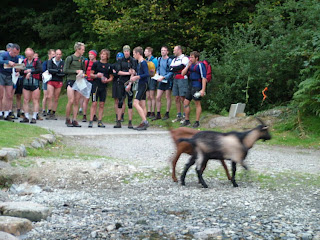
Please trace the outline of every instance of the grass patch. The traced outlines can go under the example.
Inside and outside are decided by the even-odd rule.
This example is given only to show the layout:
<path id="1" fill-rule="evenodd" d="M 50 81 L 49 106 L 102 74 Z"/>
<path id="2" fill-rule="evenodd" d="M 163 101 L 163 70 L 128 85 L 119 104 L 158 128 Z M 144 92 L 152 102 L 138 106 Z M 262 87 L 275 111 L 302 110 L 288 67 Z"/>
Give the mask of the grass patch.
<path id="1" fill-rule="evenodd" d="M 28 145 L 29 143 L 30 145 L 33 140 L 41 135 L 50 133 L 48 130 L 35 126 L 28 125 L 15 122 L 0 121 L 0 148 L 7 147 L 14 147 L 23 144 Z"/>
<path id="2" fill-rule="evenodd" d="M 320 176 L 316 174 L 303 173 L 297 172 L 281 172 L 271 174 L 267 173 L 262 173 L 252 170 L 248 171 L 240 169 L 236 174 L 236 180 L 240 186 L 239 182 L 254 183 L 258 183 L 261 188 L 271 190 L 287 188 L 291 188 L 293 189 L 299 186 L 303 186 L 308 187 L 312 186 L 316 187 L 320 187 Z M 224 181 L 228 181 L 224 170 L 220 169 L 216 169 L 212 170 L 206 170 L 204 173 L 204 179 L 213 178 Z"/>

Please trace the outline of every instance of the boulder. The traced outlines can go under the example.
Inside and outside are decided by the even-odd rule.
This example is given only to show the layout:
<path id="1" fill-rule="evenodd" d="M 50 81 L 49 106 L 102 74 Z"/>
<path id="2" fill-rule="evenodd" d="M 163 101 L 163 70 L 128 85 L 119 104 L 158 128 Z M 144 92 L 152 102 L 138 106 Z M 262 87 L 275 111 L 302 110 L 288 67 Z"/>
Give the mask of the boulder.
<path id="1" fill-rule="evenodd" d="M 17 240 L 19 239 L 10 234 L 5 232 L 1 232 L 0 230 L 0 239 L 3 240 Z"/>
<path id="2" fill-rule="evenodd" d="M 48 216 L 51 215 L 52 210 L 48 207 L 35 203 L 29 202 L 3 202 L 5 203 L 0 203 L 0 211 L 2 215 L 15 217 L 19 217 L 28 219 L 32 221 L 40 221 L 43 219 L 47 219 Z"/>
<path id="3" fill-rule="evenodd" d="M 51 144 L 55 142 L 56 138 L 54 135 L 50 134 L 44 134 L 46 135 L 41 135 L 40 137 L 46 140 Z"/>
<path id="4" fill-rule="evenodd" d="M 31 144 L 31 146 L 34 148 L 38 148 L 36 149 L 40 148 L 43 148 L 44 146 L 42 142 L 41 142 L 38 138 L 34 140 Z"/>
<path id="5" fill-rule="evenodd" d="M 6 216 L 0 216 L 0 231 L 6 232 L 12 234 L 16 236 L 19 236 L 26 233 L 32 229 L 32 225 L 31 221 L 27 219 L 14 217 Z"/>
<path id="6" fill-rule="evenodd" d="M 26 148 L 22 143 L 19 148 L 20 154 L 22 157 L 26 157 L 27 156 L 27 152 Z"/>

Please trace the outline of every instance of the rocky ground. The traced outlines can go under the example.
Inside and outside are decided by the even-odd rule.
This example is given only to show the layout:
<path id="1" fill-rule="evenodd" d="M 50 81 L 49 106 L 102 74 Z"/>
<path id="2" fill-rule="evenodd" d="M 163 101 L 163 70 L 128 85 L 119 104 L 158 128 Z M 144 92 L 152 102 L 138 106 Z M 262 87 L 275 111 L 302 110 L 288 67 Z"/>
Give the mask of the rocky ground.
<path id="1" fill-rule="evenodd" d="M 176 239 L 320 239 L 320 195 L 319 182 L 320 150 L 315 150 L 265 146 L 264 142 L 257 145 L 251 150 L 247 160 L 251 171 L 247 172 L 239 168 L 237 178 L 239 187 L 235 189 L 225 176 L 220 163 L 211 160 L 204 176 L 210 188 L 204 190 L 198 183 L 193 169 L 188 172 L 185 186 L 172 182 L 169 160 L 174 150 L 170 137 L 165 130 L 150 130 L 143 132 L 138 132 L 124 128 L 117 131 L 110 126 L 103 130 L 96 128 L 91 129 L 85 128 L 67 130 L 62 121 L 57 121 L 49 126 L 61 135 L 59 146 L 54 145 L 53 149 L 63 145 L 68 147 L 60 150 L 73 153 L 46 157 L 27 157 L 23 160 L 31 165 L 27 167 L 6 167 L 1 170 L 3 174 L 14 176 L 17 184 L 25 182 L 37 186 L 36 190 L 29 193 L 9 191 L 5 193 L 2 200 L 11 201 L 32 201 L 52 208 L 52 215 L 45 220 L 33 223 L 33 229 L 19 239 Z M 178 164 L 178 177 L 187 160 L 187 156 L 182 156 Z"/>

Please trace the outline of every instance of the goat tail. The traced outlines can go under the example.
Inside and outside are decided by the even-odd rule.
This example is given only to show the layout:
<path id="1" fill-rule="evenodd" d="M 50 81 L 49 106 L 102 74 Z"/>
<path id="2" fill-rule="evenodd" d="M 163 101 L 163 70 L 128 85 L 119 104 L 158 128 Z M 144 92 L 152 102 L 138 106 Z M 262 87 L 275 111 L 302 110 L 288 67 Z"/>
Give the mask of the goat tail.
<path id="1" fill-rule="evenodd" d="M 191 138 L 182 138 L 178 139 L 179 144 L 181 142 L 186 142 L 192 145 L 193 146 L 195 146 L 195 141 Z"/>

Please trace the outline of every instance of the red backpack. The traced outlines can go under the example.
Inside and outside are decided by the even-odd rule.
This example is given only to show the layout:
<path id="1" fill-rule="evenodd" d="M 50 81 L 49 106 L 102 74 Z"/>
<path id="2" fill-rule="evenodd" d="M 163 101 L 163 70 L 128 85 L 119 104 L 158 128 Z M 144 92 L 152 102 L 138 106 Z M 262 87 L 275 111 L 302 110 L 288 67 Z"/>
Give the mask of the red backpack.
<path id="1" fill-rule="evenodd" d="M 212 79 L 212 68 L 210 64 L 207 60 L 202 60 L 204 61 L 199 61 L 204 64 L 206 69 L 206 77 L 208 84 Z"/>
<path id="2" fill-rule="evenodd" d="M 32 76 L 34 79 L 41 80 L 42 78 L 41 79 L 41 74 L 39 73 L 37 74 L 32 74 Z M 37 61 L 38 63 L 38 58 L 34 58 L 32 64 L 33 64 L 33 68 L 36 69 Z M 27 58 L 24 59 L 24 64 L 27 65 Z"/>

